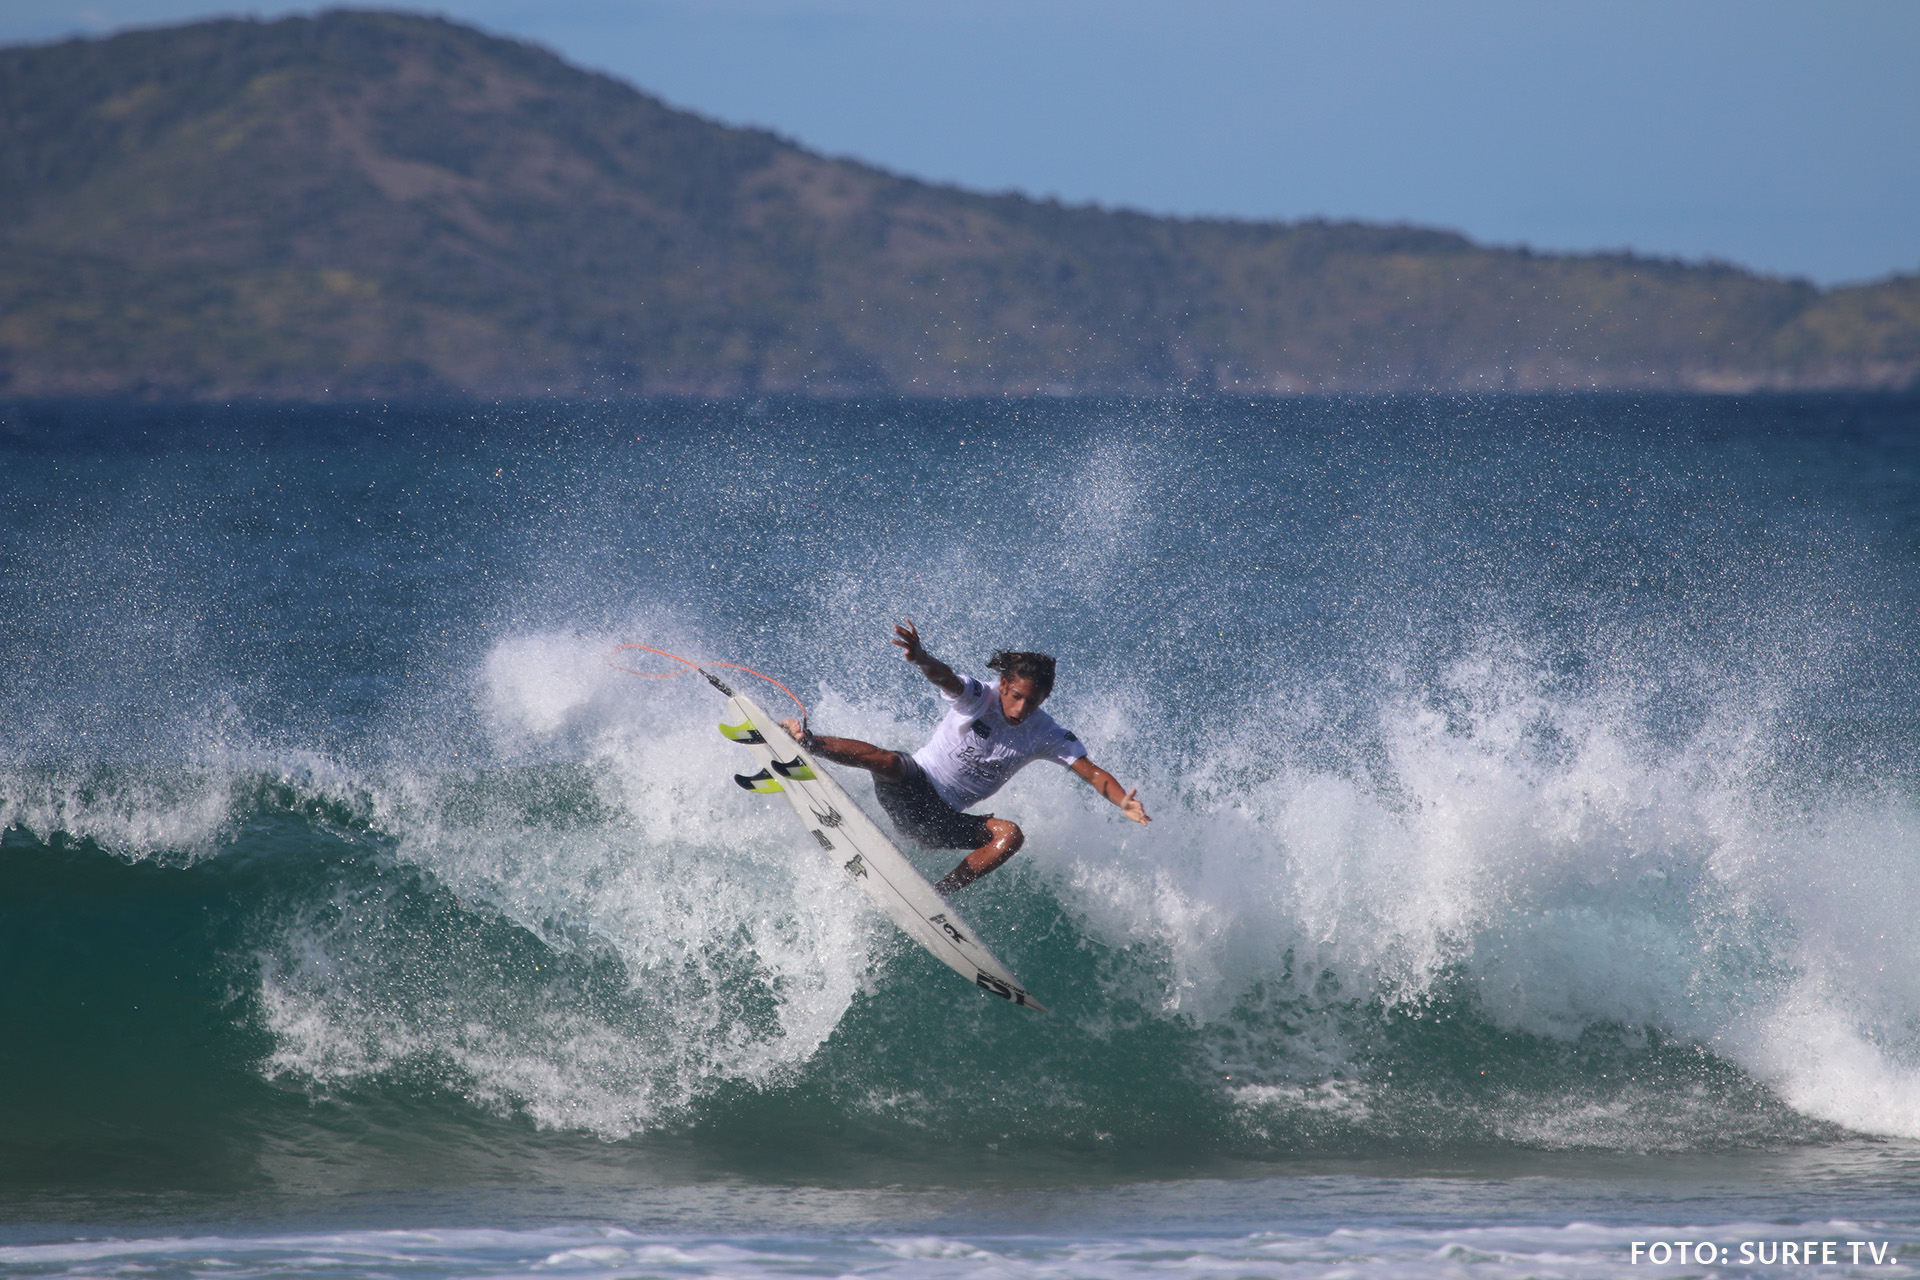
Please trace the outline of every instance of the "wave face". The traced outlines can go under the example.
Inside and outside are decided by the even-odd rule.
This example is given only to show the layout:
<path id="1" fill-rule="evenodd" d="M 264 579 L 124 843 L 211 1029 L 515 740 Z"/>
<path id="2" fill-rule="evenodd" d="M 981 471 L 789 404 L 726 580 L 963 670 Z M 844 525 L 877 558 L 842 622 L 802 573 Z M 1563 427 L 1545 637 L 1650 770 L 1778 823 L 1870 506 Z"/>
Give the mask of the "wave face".
<path id="1" fill-rule="evenodd" d="M 20 1185 L 353 1187 L 494 1177 L 998 1178 L 1101 1169 L 1157 1175 L 1315 1154 L 1723 1150 L 1920 1133 L 1920 789 L 1916 785 L 1916 405 L 1909 401 L 1413 401 L 1149 404 L 995 403 L 454 410 L 9 413 L 0 594 L 0 952 L 0 1180 Z M 1061 771 L 1035 765 L 992 803 L 1030 834 L 1016 862 L 966 893 L 961 909 L 1053 1012 L 1029 1017 L 970 990 L 892 931 L 770 801 L 732 786 L 745 755 L 713 731 L 721 702 L 698 681 L 635 679 L 604 660 L 621 641 L 750 664 L 808 700 L 817 727 L 911 748 L 931 729 L 937 699 L 884 641 L 901 615 L 962 670 L 998 647 L 1047 648 L 1063 662 L 1051 709 L 1156 815 L 1140 830 Z"/>

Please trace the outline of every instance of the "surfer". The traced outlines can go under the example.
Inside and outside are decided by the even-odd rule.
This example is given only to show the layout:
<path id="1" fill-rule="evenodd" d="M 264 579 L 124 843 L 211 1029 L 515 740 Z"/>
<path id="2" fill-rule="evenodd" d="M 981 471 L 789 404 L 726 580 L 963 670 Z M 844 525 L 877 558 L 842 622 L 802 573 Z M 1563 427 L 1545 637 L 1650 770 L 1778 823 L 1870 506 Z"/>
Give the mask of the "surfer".
<path id="1" fill-rule="evenodd" d="M 871 772 L 878 801 L 901 834 L 925 848 L 963 848 L 971 851 L 935 888 L 946 896 L 1000 867 L 1024 844 L 1020 826 L 1000 817 L 963 812 L 997 792 L 1019 770 L 1035 760 L 1050 759 L 1072 770 L 1136 823 L 1152 821 L 1136 794 L 1090 760 L 1079 740 L 1040 709 L 1053 687 L 1056 661 L 1044 653 L 1000 651 L 987 664 L 1000 678 L 983 682 L 960 674 L 925 650 L 911 619 L 895 626 L 892 642 L 943 693 L 948 710 L 928 743 L 915 753 L 896 752 L 857 739 L 813 735 L 800 720 L 783 720 L 780 725 L 807 750 L 824 759 Z"/>

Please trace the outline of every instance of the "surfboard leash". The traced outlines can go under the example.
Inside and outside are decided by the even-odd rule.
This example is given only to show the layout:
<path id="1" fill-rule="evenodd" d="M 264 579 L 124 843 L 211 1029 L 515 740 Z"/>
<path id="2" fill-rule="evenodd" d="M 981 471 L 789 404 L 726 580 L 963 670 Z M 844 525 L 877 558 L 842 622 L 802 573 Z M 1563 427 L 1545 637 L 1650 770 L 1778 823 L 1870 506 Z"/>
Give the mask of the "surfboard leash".
<path id="1" fill-rule="evenodd" d="M 636 643 L 626 643 L 614 647 L 607 656 L 607 665 L 616 670 L 644 678 L 674 678 L 687 673 L 679 671 L 656 673 L 642 672 L 615 662 L 613 655 L 625 650 L 638 650 L 662 656 L 683 664 L 703 677 L 725 696 L 733 697 L 735 692 L 717 677 L 707 670 L 706 666 L 742 671 L 765 681 L 784 692 L 798 706 L 803 728 L 808 720 L 807 706 L 786 686 L 773 678 L 744 665 L 725 662 L 710 662 L 705 665 L 667 651 Z"/>

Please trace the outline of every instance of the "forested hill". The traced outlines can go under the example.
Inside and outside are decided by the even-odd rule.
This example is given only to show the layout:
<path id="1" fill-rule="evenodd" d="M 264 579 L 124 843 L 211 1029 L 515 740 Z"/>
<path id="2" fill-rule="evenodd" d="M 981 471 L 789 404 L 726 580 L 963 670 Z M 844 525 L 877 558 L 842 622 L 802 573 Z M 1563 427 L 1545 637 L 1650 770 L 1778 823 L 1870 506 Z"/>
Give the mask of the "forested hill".
<path id="1" fill-rule="evenodd" d="M 1559 256 L 1481 247 L 1453 234 L 1400 227 L 1168 219 L 934 186 L 808 152 L 769 133 L 723 127 L 531 47 L 426 16 L 345 11 L 269 22 L 223 20 L 0 52 L 0 395 L 339 396 L 422 395 L 1099 392 L 1609 388 L 1891 387 L 1920 385 L 1920 276 L 1830 292 L 1733 268 L 1617 255 Z"/>

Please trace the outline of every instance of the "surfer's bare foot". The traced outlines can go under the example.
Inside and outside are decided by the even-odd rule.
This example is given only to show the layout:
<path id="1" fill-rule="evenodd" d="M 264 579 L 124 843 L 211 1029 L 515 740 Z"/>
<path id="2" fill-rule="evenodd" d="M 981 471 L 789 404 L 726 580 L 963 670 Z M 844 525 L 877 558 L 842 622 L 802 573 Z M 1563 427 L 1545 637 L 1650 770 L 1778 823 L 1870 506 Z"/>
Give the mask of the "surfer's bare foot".
<path id="1" fill-rule="evenodd" d="M 799 720 L 789 719 L 778 723 L 802 748 L 818 758 L 834 763 L 864 769 L 884 779 L 897 782 L 905 776 L 904 757 L 900 754 L 857 739 L 815 735 Z"/>
<path id="2" fill-rule="evenodd" d="M 963 863 L 933 886 L 936 892 L 943 897 L 948 897 L 971 882 L 978 877 L 962 875 L 967 869 Z"/>

